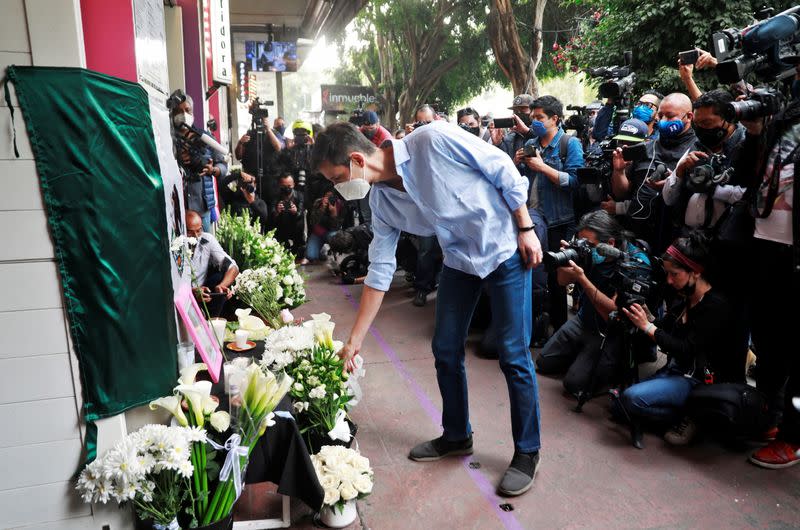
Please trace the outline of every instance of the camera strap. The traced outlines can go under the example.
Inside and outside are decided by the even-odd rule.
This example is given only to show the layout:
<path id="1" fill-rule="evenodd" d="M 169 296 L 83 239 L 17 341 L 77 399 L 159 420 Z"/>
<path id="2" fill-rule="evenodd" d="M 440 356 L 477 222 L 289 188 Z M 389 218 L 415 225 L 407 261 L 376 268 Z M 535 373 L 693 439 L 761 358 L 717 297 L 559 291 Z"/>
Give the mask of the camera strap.
<path id="1" fill-rule="evenodd" d="M 13 138 L 13 145 L 14 153 L 16 158 L 20 158 L 20 156 L 17 145 L 16 133 L 14 115 L 14 108 L 11 102 L 9 86 L 10 79 L 13 72 L 5 79 L 4 86 L 4 90 L 5 100 L 10 112 Z"/>

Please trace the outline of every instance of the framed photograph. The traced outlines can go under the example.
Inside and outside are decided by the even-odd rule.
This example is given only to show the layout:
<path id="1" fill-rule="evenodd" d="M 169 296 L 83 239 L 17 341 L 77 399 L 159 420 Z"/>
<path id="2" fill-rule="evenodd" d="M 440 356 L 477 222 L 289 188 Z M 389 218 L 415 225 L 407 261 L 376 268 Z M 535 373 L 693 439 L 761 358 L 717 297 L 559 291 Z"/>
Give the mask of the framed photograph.
<path id="1" fill-rule="evenodd" d="M 175 305 L 194 344 L 207 367 L 211 378 L 214 383 L 218 382 L 223 359 L 215 334 L 206 319 L 195 298 L 190 285 L 184 284 L 179 290 L 175 298 Z"/>

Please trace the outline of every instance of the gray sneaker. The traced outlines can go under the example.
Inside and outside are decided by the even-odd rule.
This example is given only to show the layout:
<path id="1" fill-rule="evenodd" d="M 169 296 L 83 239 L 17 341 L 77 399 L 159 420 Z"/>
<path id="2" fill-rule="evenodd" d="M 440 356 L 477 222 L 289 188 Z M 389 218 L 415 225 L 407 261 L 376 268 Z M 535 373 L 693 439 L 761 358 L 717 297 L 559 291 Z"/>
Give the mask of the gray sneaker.
<path id="1" fill-rule="evenodd" d="M 539 465 L 540 458 L 539 452 L 533 453 L 525 453 L 515 452 L 510 465 L 503 477 L 498 488 L 499 493 L 506 496 L 517 496 L 527 491 L 533 484 Z"/>
<path id="2" fill-rule="evenodd" d="M 473 446 L 472 435 L 465 440 L 455 442 L 447 441 L 442 437 L 419 444 L 412 448 L 408 456 L 411 460 L 422 462 L 432 461 L 436 461 L 442 458 L 450 456 L 469 455 L 473 454 Z"/>

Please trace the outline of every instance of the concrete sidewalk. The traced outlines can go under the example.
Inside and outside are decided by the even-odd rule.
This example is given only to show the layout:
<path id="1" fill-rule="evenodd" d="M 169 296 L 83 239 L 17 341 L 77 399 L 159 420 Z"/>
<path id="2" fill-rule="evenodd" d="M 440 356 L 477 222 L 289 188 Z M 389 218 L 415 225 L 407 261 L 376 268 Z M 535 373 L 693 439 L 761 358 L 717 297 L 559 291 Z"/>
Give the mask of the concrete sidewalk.
<path id="1" fill-rule="evenodd" d="M 710 528 L 800 528 L 800 467 L 781 471 L 763 470 L 746 462 L 747 451 L 732 451 L 708 440 L 686 448 L 672 448 L 656 435 L 646 435 L 644 451 L 630 446 L 626 429 L 607 420 L 605 396 L 587 403 L 583 415 L 572 412 L 575 400 L 562 395 L 561 380 L 539 377 L 542 432 L 542 463 L 534 487 L 521 497 L 508 499 L 496 496 L 495 487 L 513 455 L 507 387 L 497 362 L 476 357 L 474 340 L 467 344 L 467 365 L 475 452 L 473 456 L 418 464 L 407 459 L 408 450 L 417 443 L 440 435 L 440 402 L 430 345 L 436 297 L 432 296 L 424 309 L 412 306 L 413 292 L 399 274 L 363 347 L 367 374 L 362 386 L 366 398 L 351 414 L 359 427 L 357 439 L 361 452 L 369 458 L 375 471 L 375 490 L 359 504 L 360 519 L 350 528 L 401 529 Z M 353 323 L 361 286 L 340 286 L 324 267 L 307 267 L 309 303 L 297 310 L 296 317 L 326 310 L 337 324 L 335 338 L 345 340 Z M 316 527 L 308 510 L 298 506 L 294 511 L 295 529 Z M 511 512 L 500 509 L 503 504 L 511 505 Z"/>

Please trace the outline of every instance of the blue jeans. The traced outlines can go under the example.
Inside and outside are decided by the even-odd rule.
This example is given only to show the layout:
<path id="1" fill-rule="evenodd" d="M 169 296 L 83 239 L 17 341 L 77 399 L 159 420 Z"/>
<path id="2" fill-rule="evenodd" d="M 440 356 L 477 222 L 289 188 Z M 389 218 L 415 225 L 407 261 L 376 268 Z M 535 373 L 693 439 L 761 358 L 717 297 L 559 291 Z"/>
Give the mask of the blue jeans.
<path id="1" fill-rule="evenodd" d="M 465 355 L 464 347 L 470 321 L 485 280 L 491 295 L 490 300 L 493 320 L 498 322 L 498 349 L 500 365 L 507 382 L 511 408 L 512 433 L 516 449 L 521 452 L 534 452 L 540 449 L 540 431 L 538 393 L 536 378 L 529 350 L 531 331 L 531 273 L 523 265 L 519 252 L 515 254 L 484 279 L 444 266 L 441 276 L 436 307 L 435 330 L 432 345 L 438 382 L 443 403 L 442 422 L 445 440 L 456 441 L 468 438 L 472 431 L 469 421 L 467 381 L 464 363 Z"/>
<path id="2" fill-rule="evenodd" d="M 683 416 L 683 409 L 693 388 L 700 382 L 696 379 L 684 376 L 680 370 L 672 368 L 668 365 L 657 372 L 649 378 L 626 389 L 622 394 L 620 398 L 625 408 L 634 418 L 667 424 L 677 422 Z"/>
<path id="3" fill-rule="evenodd" d="M 328 242 L 330 237 L 334 235 L 337 231 L 331 231 L 322 236 L 320 236 L 309 232 L 306 247 L 306 257 L 308 260 L 315 261 L 320 259 L 320 252 L 323 245 Z"/>
<path id="4" fill-rule="evenodd" d="M 422 291 L 428 293 L 434 290 L 442 267 L 441 262 L 442 252 L 436 236 L 418 236 L 418 253 L 414 285 L 415 290 Z"/>
<path id="5" fill-rule="evenodd" d="M 211 232 L 211 213 L 209 209 L 208 211 L 201 215 L 202 227 L 203 231 L 206 232 Z"/>

